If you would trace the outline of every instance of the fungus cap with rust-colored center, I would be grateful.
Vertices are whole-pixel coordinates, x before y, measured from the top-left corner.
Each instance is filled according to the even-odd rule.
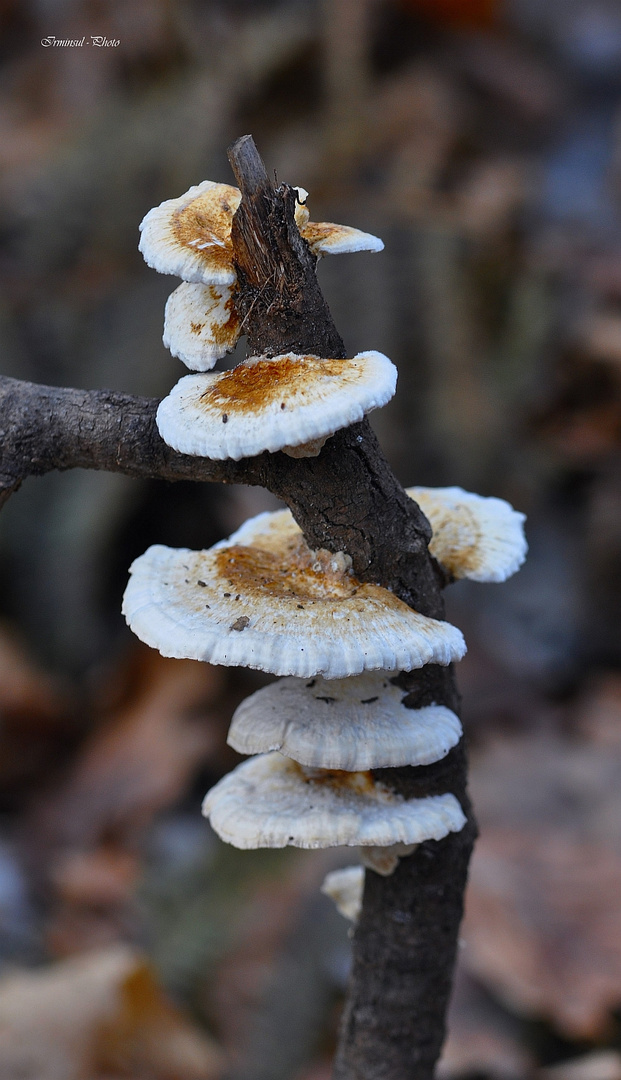
[[[453,577],[470,579],[480,582],[502,582],[516,572],[523,563],[527,550],[523,526],[525,516],[511,507],[509,503],[495,497],[482,497],[465,491],[457,487],[439,489],[419,487],[406,488],[406,493],[418,503],[430,522],[432,529],[432,538],[429,545],[430,552]],[[246,522],[239,534],[242,543],[277,544],[302,534],[289,510],[263,513]]]
[[[241,200],[241,193],[236,187],[204,180],[178,198],[165,201],[148,212],[140,225],[141,237],[139,247],[148,265],[162,273],[176,275],[188,282],[218,285],[230,285],[236,280],[231,233],[232,220]],[[316,256],[368,250],[381,251],[384,245],[379,238],[351,227],[328,223],[310,223],[307,208],[297,203],[295,217],[300,232]],[[308,194],[302,189],[298,189],[298,200]]]
[[[186,281],[220,286],[233,284],[237,278],[232,259],[231,228],[233,216],[242,198],[238,189],[229,185],[204,180],[178,198],[167,200],[147,213],[140,225],[141,237],[139,247],[148,265],[161,273],[177,275]]]
[[[433,533],[429,548],[431,553],[454,578],[466,578],[480,582],[503,582],[517,571],[524,561],[528,547],[524,534],[525,515],[513,509],[509,503],[499,498],[480,496],[455,487],[433,489],[421,487],[406,488],[406,493],[416,501],[430,522]]]
[[[463,828],[466,819],[455,795],[445,794],[419,799],[405,799],[377,781],[367,772],[331,772],[306,768],[276,752],[252,758],[240,765],[216,784],[204,799],[203,812],[220,838],[241,849],[292,846],[310,849],[337,846],[415,844],[431,839],[437,840]]]
[[[251,546],[238,542],[239,533],[203,552],[154,546],[133,563],[122,609],[131,628],[139,638],[166,656],[204,660],[219,664],[247,666],[279,675],[345,677],[366,670],[409,670],[430,663],[447,664],[464,656],[465,644],[460,631],[448,623],[428,618],[412,610],[391,592],[374,584],[362,584],[350,573],[351,559],[342,554],[310,550],[300,535],[282,543]]]
[[[219,359],[234,348],[240,335],[240,319],[233,300],[233,287],[209,285],[183,282],[170,296],[166,304],[163,340],[164,345],[190,369],[196,371],[209,371]]]
[[[158,429],[165,442],[181,453],[219,459],[249,457],[265,451],[273,452],[323,438],[363,418],[365,414],[389,401],[395,392],[397,372],[393,364],[380,352],[365,352],[351,359],[320,359],[316,357],[286,354],[272,358],[252,358],[225,372],[185,376],[161,403],[157,413]]]
[[[341,680],[326,680],[320,676],[305,680],[290,677],[279,680],[257,691],[239,705],[234,715],[228,737],[229,744],[241,754],[255,754],[276,750],[304,765],[329,769],[357,771],[375,768],[430,764],[443,758],[460,739],[462,730],[459,718],[447,707],[438,704],[413,710],[401,704],[407,692],[391,683],[389,672],[367,672]]]

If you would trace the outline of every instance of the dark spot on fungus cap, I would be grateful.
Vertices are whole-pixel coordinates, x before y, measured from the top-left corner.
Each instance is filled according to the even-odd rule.
[[[231,625],[230,629],[236,631],[243,631],[249,624],[250,619],[246,616],[241,616]]]

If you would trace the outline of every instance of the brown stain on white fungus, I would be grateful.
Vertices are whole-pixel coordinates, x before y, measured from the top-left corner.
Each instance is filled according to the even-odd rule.
[[[184,207],[174,212],[171,224],[175,240],[212,268],[231,270],[233,265],[232,260],[231,227],[232,219],[240,200],[239,190],[229,185],[219,184],[199,195]]]
[[[302,538],[292,539],[278,551],[269,551],[250,546],[232,545],[215,553],[215,561],[218,574],[233,588],[247,599],[266,595],[275,598],[318,600],[341,600],[354,596],[360,587],[360,581],[342,569],[334,569],[335,555],[326,551],[312,552]]]
[[[319,359],[313,356],[287,356],[270,359],[262,359],[252,363],[242,363],[226,373],[201,396],[201,401],[207,409],[221,409],[240,414],[253,413],[272,404],[279,394],[286,396],[286,401],[279,402],[281,408],[293,407],[315,390],[321,377],[337,377],[342,381],[354,383],[360,376],[359,368],[349,359]]]
[[[435,499],[427,498],[421,493],[417,493],[416,500],[429,520],[433,531],[433,535],[429,546],[431,554],[456,578],[462,578],[479,569],[482,561],[482,538],[480,529],[475,513],[464,503],[450,507],[441,505]]]

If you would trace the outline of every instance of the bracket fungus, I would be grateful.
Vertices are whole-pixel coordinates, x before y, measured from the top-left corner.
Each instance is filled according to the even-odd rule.
[[[464,830],[463,784],[445,780],[451,769],[439,770],[424,798],[400,793],[372,774],[372,770],[433,765],[451,753],[463,734],[457,715],[428,692],[436,677],[427,679],[425,705],[411,708],[412,694],[399,687],[397,672],[458,661],[466,650],[461,632],[447,622],[419,613],[385,587],[355,578],[349,554],[310,549],[289,509],[252,518],[226,540],[203,552],[154,546],[134,562],[122,606],[129,625],[142,640],[169,656],[256,668],[283,677],[255,693],[236,709],[228,743],[249,757],[206,794],[203,809],[220,838],[240,848],[359,846],[362,865],[328,876],[324,889],[350,918],[357,918],[366,867],[386,877],[421,843]],[[256,350],[271,355],[251,356],[228,372],[210,373],[217,360],[234,347],[243,328],[236,303],[246,287],[243,271],[237,278],[232,221],[242,196],[236,188],[206,181],[149,212],[142,222],[140,248],[150,266],[183,279],[166,304],[164,342],[195,373],[180,380],[158,409],[157,424],[164,441],[182,453],[224,460],[283,450],[293,456],[314,456],[329,436],[386,403],[395,393],[396,369],[383,354],[371,351],[346,359],[313,355],[310,348],[340,349],[314,333],[282,342],[283,350],[299,339],[310,354],[276,353],[282,338],[258,336]],[[516,571],[524,558],[523,516],[501,500],[473,495],[456,488],[434,489],[409,488],[433,529],[430,550],[449,578],[469,577],[477,581],[501,581]],[[348,227],[310,221],[303,189],[296,189],[295,223],[313,255],[383,248],[378,238]],[[260,224],[271,197],[259,186],[257,208],[249,197],[245,211]],[[284,189],[287,218],[287,244],[291,236],[291,189]],[[235,242],[243,253],[242,212],[236,223]],[[265,241],[260,228],[253,241]]]
[[[390,682],[392,672],[366,672],[346,679],[327,680],[318,675],[309,681],[290,677],[279,680],[257,691],[239,705],[233,717],[228,738],[229,744],[241,754],[257,754],[276,750],[306,766],[349,771],[363,771],[373,768],[429,764],[442,759],[461,737],[462,727],[456,714],[443,705],[433,705],[414,710],[401,704],[407,692]]]
[[[455,796],[448,794],[408,800],[372,778],[370,772],[333,772],[322,769],[309,769],[275,752],[250,758],[218,782],[205,797],[203,811],[220,837],[235,846],[244,849],[264,847],[277,848],[289,845],[309,849],[341,846],[415,844],[428,839],[439,839],[462,828],[466,819]]]
[[[166,306],[164,334],[164,344],[192,370],[203,371],[211,369],[217,360],[235,347],[242,329],[235,307],[236,272],[231,234],[233,217],[241,200],[241,192],[233,186],[204,180],[177,198],[165,201],[147,213],[140,225],[141,237],[139,247],[148,265],[161,273],[179,276],[186,283],[173,292]],[[315,256],[364,251],[379,252],[385,247],[379,238],[354,228],[337,224],[311,222],[308,210],[304,203],[309,194],[302,188],[296,188],[295,220],[301,235]]]
[[[430,552],[454,579],[467,578],[475,581],[501,583],[514,574],[524,562],[528,548],[524,533],[525,515],[515,510],[504,500],[494,497],[484,497],[453,487],[433,489],[421,487],[411,487],[405,491],[421,508],[431,524],[432,536],[429,547]]]
[[[384,587],[359,582],[352,574],[349,557],[310,549],[300,535],[279,544],[240,543],[238,539],[251,522],[231,537],[202,552],[154,545],[134,562],[122,605],[127,621],[139,638],[167,656],[203,660],[225,665],[241,665],[277,674],[307,678],[320,674],[339,679],[368,670],[410,670],[428,663],[446,665],[464,656],[465,644],[460,631],[448,623],[420,615]]]
[[[205,285],[199,283],[183,282],[169,297],[165,308],[163,344],[192,371],[209,371],[219,358],[234,348],[240,335],[241,321],[234,304],[232,289],[225,286]]]
[[[352,359],[327,359],[289,354],[273,357],[253,357],[226,372],[191,375],[182,378],[158,407],[157,427],[165,442],[180,452],[219,460],[229,458],[236,460],[266,451],[272,452],[302,445],[332,435],[336,430],[362,419],[366,413],[387,403],[395,393],[397,371],[393,364],[381,353],[371,351],[359,354]]]
[[[364,883],[364,867],[359,865],[354,865],[332,871],[327,874],[321,887],[321,891],[333,900],[339,912],[353,923],[357,922],[361,908]]]

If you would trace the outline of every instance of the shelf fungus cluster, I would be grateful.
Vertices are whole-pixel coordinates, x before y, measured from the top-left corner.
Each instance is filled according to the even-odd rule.
[[[236,278],[231,237],[232,219],[241,199],[238,189],[206,180],[176,199],[168,200],[149,212],[142,221],[140,248],[148,264],[160,272],[181,277],[184,281],[170,296],[165,309],[164,344],[196,374],[182,378],[158,409],[157,422],[161,437],[177,451],[221,460],[283,450],[295,456],[317,455],[327,437],[389,401],[396,389],[396,368],[380,352],[362,352],[352,359],[326,358],[289,353],[267,357],[250,357],[229,371],[210,373],[217,361],[234,348],[243,330],[236,304]],[[384,248],[380,239],[351,227],[309,221],[305,190],[298,187],[295,220],[300,232],[315,256]]]
[[[372,777],[372,769],[433,763],[445,756],[461,737],[461,724],[453,711],[439,704],[414,710],[407,707],[395,677],[398,671],[459,660],[466,650],[461,633],[452,625],[420,615],[385,589],[356,580],[347,556],[309,549],[289,510],[253,517],[228,539],[201,553],[153,546],[134,563],[123,606],[129,623],[140,638],[167,655],[256,668],[282,677],[253,694],[238,707],[231,725],[228,742],[242,754],[253,755],[210,790],[203,807],[220,837],[240,848],[296,846],[306,848],[361,846],[364,863],[380,873],[391,873],[400,857],[424,840],[437,839],[462,828],[465,819],[458,801],[449,793],[421,799],[405,799]],[[500,577],[516,562],[516,548],[524,549],[520,517],[504,503],[492,559],[486,563],[478,536],[489,515],[488,501],[451,488],[451,497],[468,524],[439,526],[434,535],[436,558],[446,553],[449,571],[457,576],[467,553],[479,576]],[[429,505],[445,516],[446,492],[424,489]],[[455,532],[461,534],[464,550],[457,547]]]
[[[226,540],[203,552],[154,546],[134,562],[123,603],[127,621],[138,637],[167,656],[251,667],[280,677],[241,703],[232,720],[228,743],[249,758],[208,791],[203,808],[217,834],[238,848],[359,846],[364,865],[386,875],[418,844],[462,829],[466,817],[453,793],[407,799],[373,777],[373,769],[425,765],[439,761],[461,740],[459,717],[441,703],[408,709],[396,675],[429,664],[447,665],[462,658],[466,646],[458,628],[416,612],[385,588],[356,579],[348,555],[310,549],[289,510],[255,516]],[[307,443],[323,439],[389,399],[395,388],[395,368],[381,353],[363,353],[351,360],[329,360],[291,355],[251,358],[225,374],[203,374],[234,344],[241,329],[235,313],[235,274],[230,237],[232,216],[241,198],[236,189],[207,182],[149,212],[143,223],[141,248],[150,266],[186,279],[167,302],[165,339],[172,351],[200,374],[182,380],[160,407],[159,426],[164,439],[180,451],[218,458],[248,456],[263,451],[318,452]],[[422,506],[432,525],[431,551],[450,577],[499,582],[516,570],[524,558],[523,517],[501,500],[481,498],[458,489],[412,489],[408,492]],[[380,249],[382,242],[356,230],[327,224],[313,225],[300,201],[296,218],[300,231],[316,253]],[[351,917],[356,915],[363,871],[349,868],[344,881],[325,885]]]

